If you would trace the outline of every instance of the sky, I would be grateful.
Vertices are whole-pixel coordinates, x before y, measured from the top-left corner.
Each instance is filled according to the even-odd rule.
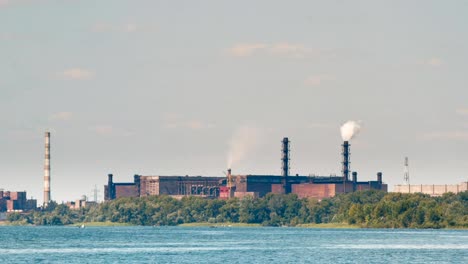
[[[134,175],[193,175],[222,176],[231,159],[233,174],[281,174],[280,150],[282,137],[291,139],[291,174],[339,175],[341,146],[340,125],[349,120],[361,121],[362,130],[351,142],[351,169],[358,172],[359,180],[375,180],[379,170],[391,190],[395,184],[403,184],[404,158],[409,157],[411,184],[455,184],[468,180],[468,15],[468,1],[457,0],[383,1],[376,0],[282,1],[268,0],[238,1],[74,0],[0,0],[0,187],[6,190],[26,192],[42,204],[43,190],[44,132],[51,131],[51,196],[58,202],[78,199],[82,195],[91,195],[96,184],[101,200],[108,173],[113,173],[116,182],[131,182]],[[232,160],[232,150],[240,155]]]

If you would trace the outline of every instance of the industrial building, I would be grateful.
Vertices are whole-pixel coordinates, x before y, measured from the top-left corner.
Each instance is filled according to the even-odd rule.
[[[463,182],[459,184],[446,185],[448,184],[442,185],[436,185],[434,184],[430,185],[426,184],[412,185],[395,185],[393,191],[397,193],[420,193],[427,194],[433,196],[441,196],[446,193],[453,193],[455,194],[466,191],[468,190],[468,182]]]
[[[113,182],[113,174],[108,174],[108,184],[104,186],[104,192],[105,200],[110,200],[123,197],[141,197],[153,195],[161,195],[182,196],[193,195],[205,197],[219,197],[220,188],[226,180],[225,177],[188,176],[150,176],[134,175],[134,182],[118,183]]]
[[[89,207],[98,205],[96,201],[88,201],[86,196],[84,196],[80,199],[78,199],[74,201],[70,201],[65,204],[72,210],[80,210],[80,209]]]
[[[387,191],[387,186],[382,180],[382,173],[378,172],[375,181],[358,181],[357,172],[350,172],[350,145],[348,141],[344,141],[342,148],[342,176],[311,176],[289,175],[290,147],[290,141],[286,137],[282,141],[282,175],[233,175],[229,168],[226,176],[214,176],[210,177],[200,176],[149,176],[135,175],[132,182],[114,183],[112,174],[108,174],[108,184],[104,186],[105,200],[111,200],[123,197],[142,197],[152,195],[170,195],[175,197],[192,196],[198,196],[225,199],[232,197],[237,197],[241,198],[247,196],[262,197],[269,193],[287,194],[292,193],[296,194],[301,198],[312,197],[320,200],[326,198],[332,197],[338,194],[373,189]]]
[[[24,211],[37,209],[37,200],[33,199],[27,199],[26,193],[25,191],[21,192],[16,192],[6,191],[0,190],[0,212]]]

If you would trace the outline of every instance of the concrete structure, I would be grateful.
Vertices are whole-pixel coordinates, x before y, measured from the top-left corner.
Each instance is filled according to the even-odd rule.
[[[393,191],[397,193],[420,193],[427,194],[433,196],[441,196],[445,193],[449,193],[449,192],[457,194],[457,193],[467,191],[468,189],[468,182],[463,182],[459,184],[446,185],[448,184],[442,185],[434,185],[436,184],[430,185],[425,184],[415,185],[395,185]]]
[[[5,211],[9,212],[14,211],[24,211],[33,210],[37,208],[37,200],[33,199],[29,199],[29,201],[26,197],[26,192],[16,192],[4,191],[0,190],[0,212],[5,212]]]
[[[50,191],[50,169],[51,171],[50,162],[50,132],[46,132],[45,135],[45,151],[44,172],[44,207],[47,207],[48,203],[49,203],[51,198]]]

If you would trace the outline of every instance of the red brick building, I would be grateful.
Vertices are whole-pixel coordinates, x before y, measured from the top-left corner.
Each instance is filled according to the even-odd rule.
[[[33,199],[27,199],[26,196],[26,191],[20,192],[0,191],[0,212],[9,211],[7,212],[14,211],[25,211],[32,210],[37,208],[37,200]]]

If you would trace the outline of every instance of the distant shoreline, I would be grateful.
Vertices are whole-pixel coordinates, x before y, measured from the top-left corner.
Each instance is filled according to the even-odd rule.
[[[468,228],[444,228],[436,229],[426,228],[428,229],[420,228],[378,228],[364,227],[357,225],[352,225],[344,223],[327,223],[317,224],[311,223],[309,224],[301,224],[294,226],[281,226],[276,228],[288,227],[295,228],[329,229],[379,229],[388,230],[392,229],[407,230],[412,230],[416,229],[421,230],[468,230]],[[216,223],[201,222],[197,223],[188,223],[177,225],[175,226],[180,228],[189,227],[198,227],[221,228],[227,227],[242,228],[249,228],[268,227],[270,228],[274,226],[263,226],[260,224],[238,223]],[[62,227],[80,227],[84,224],[84,227],[134,227],[139,225],[134,225],[129,223],[107,222],[85,222],[83,223],[77,223],[69,225],[62,225]],[[0,221],[0,227],[5,226],[36,226],[30,224],[24,225],[16,223],[12,223],[8,221]],[[169,227],[167,226],[154,226],[157,227]]]
[[[189,223],[177,225],[180,227],[273,227],[271,226],[263,226],[260,224],[237,223],[215,223],[202,222],[198,223]],[[307,228],[333,228],[337,229],[344,228],[352,228],[354,229],[359,228],[363,228],[356,225],[351,225],[343,223],[326,223],[322,224],[301,224],[294,226],[281,226],[284,227]]]

